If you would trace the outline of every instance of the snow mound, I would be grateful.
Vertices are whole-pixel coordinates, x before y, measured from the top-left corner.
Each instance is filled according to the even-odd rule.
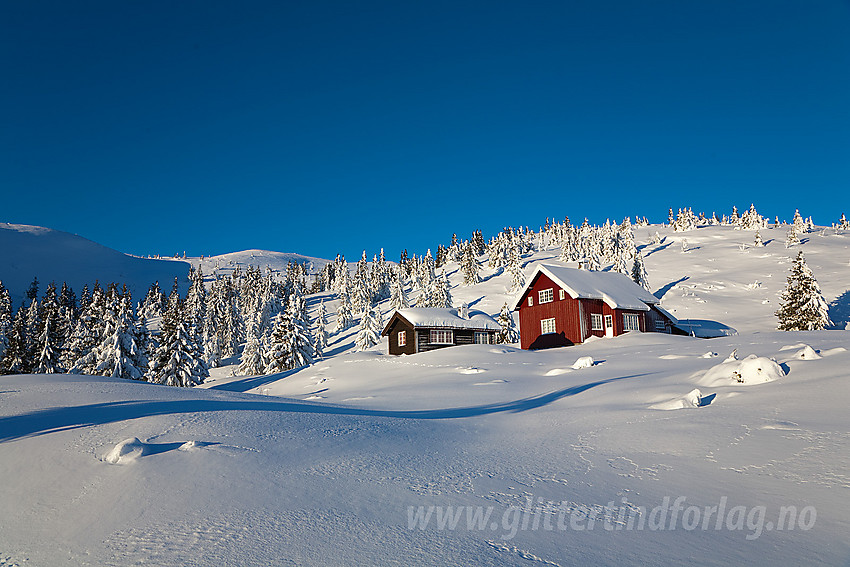
[[[193,441],[188,441],[179,446],[177,450],[184,451],[192,451],[203,447],[207,444],[192,440]]]
[[[671,400],[650,406],[651,409],[662,410],[671,410],[697,408],[701,406],[703,397],[701,391],[698,389],[694,389],[684,396],[678,397]]]
[[[701,358],[705,358],[705,359],[717,357],[718,355],[718,353],[710,351],[702,355],[701,354]]]
[[[552,368],[543,374],[543,375],[548,377],[560,375],[573,371],[571,369],[557,368]]]
[[[485,372],[485,370],[480,368],[474,367],[457,367],[457,371],[462,374],[476,374]]]
[[[805,360],[813,360],[823,358],[810,346],[806,344],[803,348],[794,354],[794,359]]]
[[[582,356],[584,357],[579,357],[576,361],[572,366],[573,369],[587,368],[591,367],[595,364],[593,358],[590,356]]]
[[[728,360],[708,370],[700,382],[704,386],[720,386],[736,384],[744,384],[748,385],[769,382],[782,378],[785,373],[778,363],[772,359],[750,355],[742,360]]]
[[[123,440],[120,442],[104,456],[103,460],[110,464],[125,464],[134,461],[145,454],[145,444],[141,442],[138,438],[134,437]]]
[[[808,346],[806,343],[795,343],[797,344],[790,345],[786,345],[780,348],[779,351],[781,352],[783,351],[799,349]]]

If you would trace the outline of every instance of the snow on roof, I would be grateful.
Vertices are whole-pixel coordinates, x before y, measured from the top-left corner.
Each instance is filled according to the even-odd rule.
[[[407,308],[395,312],[415,327],[426,327],[459,329],[492,330],[496,331],[500,330],[500,325],[491,317],[482,311],[470,310],[468,320],[460,317],[456,309],[446,308]]]
[[[574,299],[592,299],[603,300],[611,309],[621,309],[649,311],[648,305],[657,305],[660,301],[654,296],[624,275],[616,272],[608,272],[584,270],[546,264],[539,264],[520,295],[515,299],[513,308],[517,309],[521,300],[534,281],[538,273],[544,273],[567,292]]]

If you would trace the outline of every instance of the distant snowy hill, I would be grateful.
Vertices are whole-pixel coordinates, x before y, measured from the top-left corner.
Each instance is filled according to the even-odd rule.
[[[253,249],[237,252],[200,258],[185,258],[196,268],[201,266],[205,274],[211,274],[214,270],[220,273],[229,273],[237,267],[241,267],[243,270],[249,266],[259,267],[263,269],[269,268],[280,273],[285,273],[289,262],[294,262],[307,265],[308,273],[312,274],[321,270],[330,260],[316,258],[294,253],[286,253]]]
[[[111,282],[126,283],[135,298],[140,298],[154,281],[159,281],[163,289],[170,289],[172,280],[177,277],[188,285],[187,275],[190,264],[180,261],[158,260],[135,257],[114,250],[74,234],[37,226],[0,223],[0,280],[10,290],[15,307],[19,305],[34,277],[39,279],[41,293],[49,282],[55,281],[58,287],[65,281],[79,294],[85,284],[92,285],[97,279],[102,285]]]

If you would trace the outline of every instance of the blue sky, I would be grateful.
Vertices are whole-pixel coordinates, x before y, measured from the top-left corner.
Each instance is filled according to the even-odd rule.
[[[403,247],[418,253],[479,228],[489,237],[505,225],[538,227],[548,217],[601,221],[639,214],[663,222],[668,207],[723,213],[755,203],[762,213],[790,218],[795,207],[825,225],[850,212],[850,4],[846,1],[647,1],[466,2],[188,1],[173,2],[5,2],[0,9],[0,181],[2,221],[41,225],[77,233],[124,252],[201,255],[258,247],[330,258],[339,252],[354,260],[364,248],[371,254],[383,246],[394,260]]]

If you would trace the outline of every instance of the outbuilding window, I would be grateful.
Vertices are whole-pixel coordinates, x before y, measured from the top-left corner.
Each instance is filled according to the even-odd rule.
[[[624,331],[640,331],[639,315],[626,313],[623,315]]]
[[[548,303],[553,301],[553,289],[548,289],[538,291],[539,299],[540,304]]]
[[[406,331],[399,331],[397,337],[398,346],[406,346]]]
[[[603,318],[601,314],[592,313],[591,316],[591,330],[598,331],[604,330],[603,323]]]
[[[486,332],[474,332],[474,344],[490,344],[490,334]]]
[[[541,330],[542,334],[551,334],[556,333],[556,329],[555,318],[549,318],[541,320]]]
[[[431,330],[429,340],[430,344],[445,344],[449,345],[454,344],[453,337],[453,331],[449,330]]]

